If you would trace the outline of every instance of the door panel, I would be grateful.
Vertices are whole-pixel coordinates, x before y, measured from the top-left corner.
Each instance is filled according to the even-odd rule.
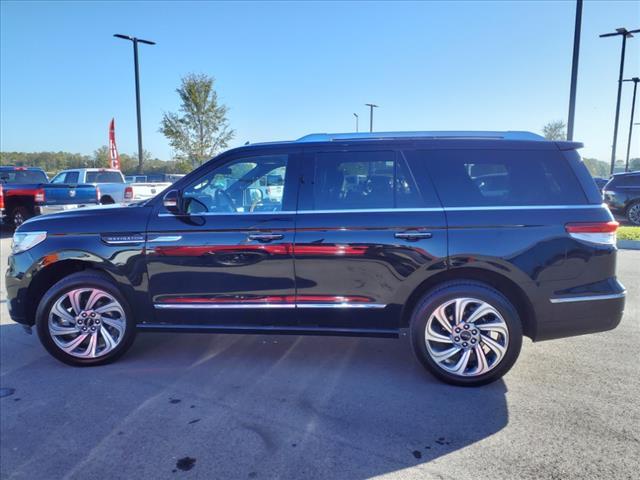
[[[202,182],[197,179],[184,190],[190,214],[174,215],[161,209],[150,221],[147,238],[147,259],[150,297],[154,306],[156,322],[183,325],[234,326],[262,326],[295,325],[295,281],[292,248],[294,237],[294,212],[298,178],[294,173],[296,160],[295,155],[288,155],[285,183],[281,188],[259,191],[260,182],[251,177],[240,158],[232,159],[204,174]]]
[[[397,152],[363,151],[336,151],[309,153],[305,159],[299,210],[296,221],[296,238],[294,248],[298,305],[300,324],[304,326],[363,329],[398,328],[402,307],[411,292],[430,275],[446,269],[447,237],[445,216],[440,206],[425,202],[415,189],[415,184],[406,171],[400,171],[398,166],[405,168]]]

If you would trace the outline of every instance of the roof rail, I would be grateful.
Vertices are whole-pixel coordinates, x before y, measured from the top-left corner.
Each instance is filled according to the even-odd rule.
[[[402,131],[400,132],[346,133],[318,133],[306,135],[296,140],[296,142],[306,143],[311,142],[322,142],[352,140],[378,140],[401,139],[422,139],[426,138],[435,139],[487,139],[512,140],[545,141],[544,137],[530,132],[522,131]]]

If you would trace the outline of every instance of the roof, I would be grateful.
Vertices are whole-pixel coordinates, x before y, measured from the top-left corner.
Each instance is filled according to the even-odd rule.
[[[425,142],[450,142],[465,143],[469,141],[489,143],[497,147],[501,144],[506,148],[516,143],[528,143],[531,148],[541,149],[556,148],[560,150],[575,150],[583,147],[582,143],[570,141],[552,141],[532,132],[520,131],[399,131],[397,132],[387,132],[317,133],[306,135],[296,140],[269,142],[248,143],[243,146],[232,149],[233,151],[265,147],[276,147],[286,145],[297,145],[326,144],[334,142],[342,144],[364,142],[370,143],[388,141]]]
[[[353,140],[374,140],[397,139],[473,139],[506,140],[547,141],[544,137],[534,133],[523,131],[402,131],[398,132],[348,133],[315,133],[304,136],[296,140],[296,142],[304,143],[311,142],[323,142]]]
[[[0,170],[22,171],[44,171],[42,168],[38,167],[15,166],[13,165],[2,165],[4,166],[0,166]]]

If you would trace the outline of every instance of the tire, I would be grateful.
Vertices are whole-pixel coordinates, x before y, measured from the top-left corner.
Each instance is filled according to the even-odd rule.
[[[18,206],[13,208],[10,216],[11,222],[15,228],[17,228],[32,216],[29,210],[25,207],[21,206]]]
[[[40,341],[47,351],[55,358],[67,364],[75,366],[91,366],[107,364],[114,361],[125,353],[133,343],[136,333],[136,326],[129,306],[126,300],[110,279],[105,275],[93,272],[78,272],[62,279],[52,286],[45,294],[39,304],[36,313],[36,327]],[[83,340],[77,340],[84,335]]]
[[[481,386],[499,379],[513,366],[519,355],[522,343],[522,325],[516,309],[506,297],[498,291],[483,283],[472,281],[453,281],[441,285],[426,293],[417,304],[412,314],[410,325],[410,336],[414,352],[423,366],[435,376],[446,383],[461,386]],[[462,323],[456,317],[458,308],[462,309]],[[472,318],[476,313],[479,318]],[[444,319],[442,324],[438,318]]]
[[[103,196],[100,200],[100,204],[104,205],[108,205],[116,203],[115,202],[112,197],[108,196]]]
[[[640,226],[640,202],[636,201],[629,205],[626,212],[626,216],[629,222],[633,225]]]

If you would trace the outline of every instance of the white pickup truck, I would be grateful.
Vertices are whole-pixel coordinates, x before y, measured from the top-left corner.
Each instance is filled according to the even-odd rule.
[[[123,174],[118,169],[94,168],[83,168],[81,169],[70,169],[61,171],[52,179],[50,183],[74,184],[91,184],[96,186],[99,190],[99,198],[101,204],[108,204],[130,202],[134,200],[134,188],[126,183]]]

